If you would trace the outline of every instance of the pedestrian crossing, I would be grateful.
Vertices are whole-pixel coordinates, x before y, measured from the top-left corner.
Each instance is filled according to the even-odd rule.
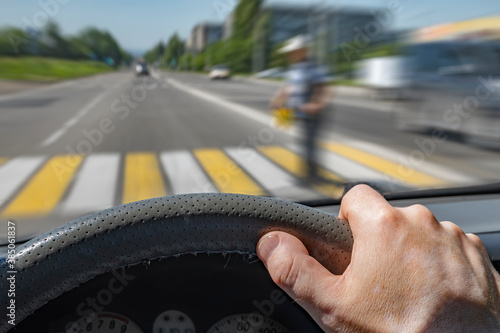
[[[1,219],[33,218],[55,214],[70,216],[98,211],[121,204],[168,195],[190,193],[237,193],[255,195],[273,196],[294,201],[303,201],[324,198],[340,198],[344,191],[344,183],[353,181],[395,186],[400,189],[413,189],[446,186],[450,180],[434,176],[425,170],[413,170],[409,172],[401,172],[398,162],[352,145],[340,142],[324,142],[320,144],[319,174],[327,182],[307,183],[303,182],[305,161],[297,145],[275,146],[211,148],[157,152],[97,153],[88,155],[24,156],[9,158],[0,158],[0,215]]]
[[[348,158],[356,162],[361,163],[375,170],[387,175],[415,186],[424,187],[432,187],[445,186],[447,183],[442,180],[418,171],[414,170],[407,174],[401,172],[401,164],[383,158],[378,156],[344,144],[338,143],[324,143],[320,145],[326,149],[337,154]]]

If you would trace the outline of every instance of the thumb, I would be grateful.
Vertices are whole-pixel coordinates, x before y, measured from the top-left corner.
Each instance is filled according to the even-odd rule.
[[[339,278],[331,273],[315,259],[309,255],[308,251],[300,240],[289,234],[282,232],[272,232],[263,236],[260,240],[257,246],[257,253],[259,257],[264,263],[274,282],[288,294],[291,298],[295,300],[322,326],[321,322],[325,315],[332,312],[335,296],[334,287]]]

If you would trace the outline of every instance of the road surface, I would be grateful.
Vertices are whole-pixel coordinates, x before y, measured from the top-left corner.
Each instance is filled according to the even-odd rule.
[[[367,100],[361,98],[336,96],[323,122],[320,142],[322,175],[331,181],[324,184],[304,184],[300,179],[302,175],[299,126],[286,130],[274,128],[269,114],[268,104],[279,83],[236,78],[226,81],[210,81],[205,76],[183,73],[154,72],[153,77],[136,77],[130,72],[118,72],[50,85],[0,97],[0,219],[18,221],[19,235],[26,236],[45,231],[86,214],[129,202],[166,195],[199,192],[223,192],[275,196],[292,201],[304,201],[341,196],[344,183],[356,181],[370,182],[388,191],[481,184],[500,181],[498,152],[467,145],[447,136],[400,132],[395,129],[392,112],[398,106],[393,103]]]

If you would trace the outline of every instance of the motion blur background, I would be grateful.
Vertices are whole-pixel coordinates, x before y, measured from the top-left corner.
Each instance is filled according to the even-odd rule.
[[[4,0],[0,20],[0,218],[23,221],[26,234],[39,232],[79,216],[116,205],[163,195],[196,192],[231,192],[274,196],[302,202],[327,198],[339,200],[346,184],[368,182],[386,193],[414,190],[491,184],[499,181],[500,117],[500,2],[492,0],[464,1],[399,0],[311,1],[213,0],[160,1]],[[328,185],[300,184],[302,153],[296,146],[297,129],[275,129],[269,115],[269,101],[285,79],[289,64],[285,54],[277,52],[287,40],[302,33],[311,37],[310,57],[312,62],[329,68],[328,83],[335,92],[320,134],[322,175],[333,181]],[[210,80],[208,74],[214,67],[231,75],[230,80]]]

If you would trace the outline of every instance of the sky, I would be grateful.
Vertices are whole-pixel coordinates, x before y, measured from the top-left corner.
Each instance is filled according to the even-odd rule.
[[[59,24],[64,34],[76,34],[86,26],[93,26],[110,31],[126,51],[137,53],[149,49],[161,40],[166,41],[176,31],[182,38],[186,38],[193,26],[202,21],[222,22],[237,0],[21,0],[3,0],[0,15],[0,26],[12,26],[23,27],[28,24],[38,27],[44,15],[49,16]],[[395,19],[392,26],[393,29],[406,29],[484,16],[500,15],[500,1],[495,0],[348,0],[266,0],[268,4],[279,3],[288,3],[308,5],[319,5],[379,8],[388,8],[388,3],[393,2],[400,4],[400,12]]]

